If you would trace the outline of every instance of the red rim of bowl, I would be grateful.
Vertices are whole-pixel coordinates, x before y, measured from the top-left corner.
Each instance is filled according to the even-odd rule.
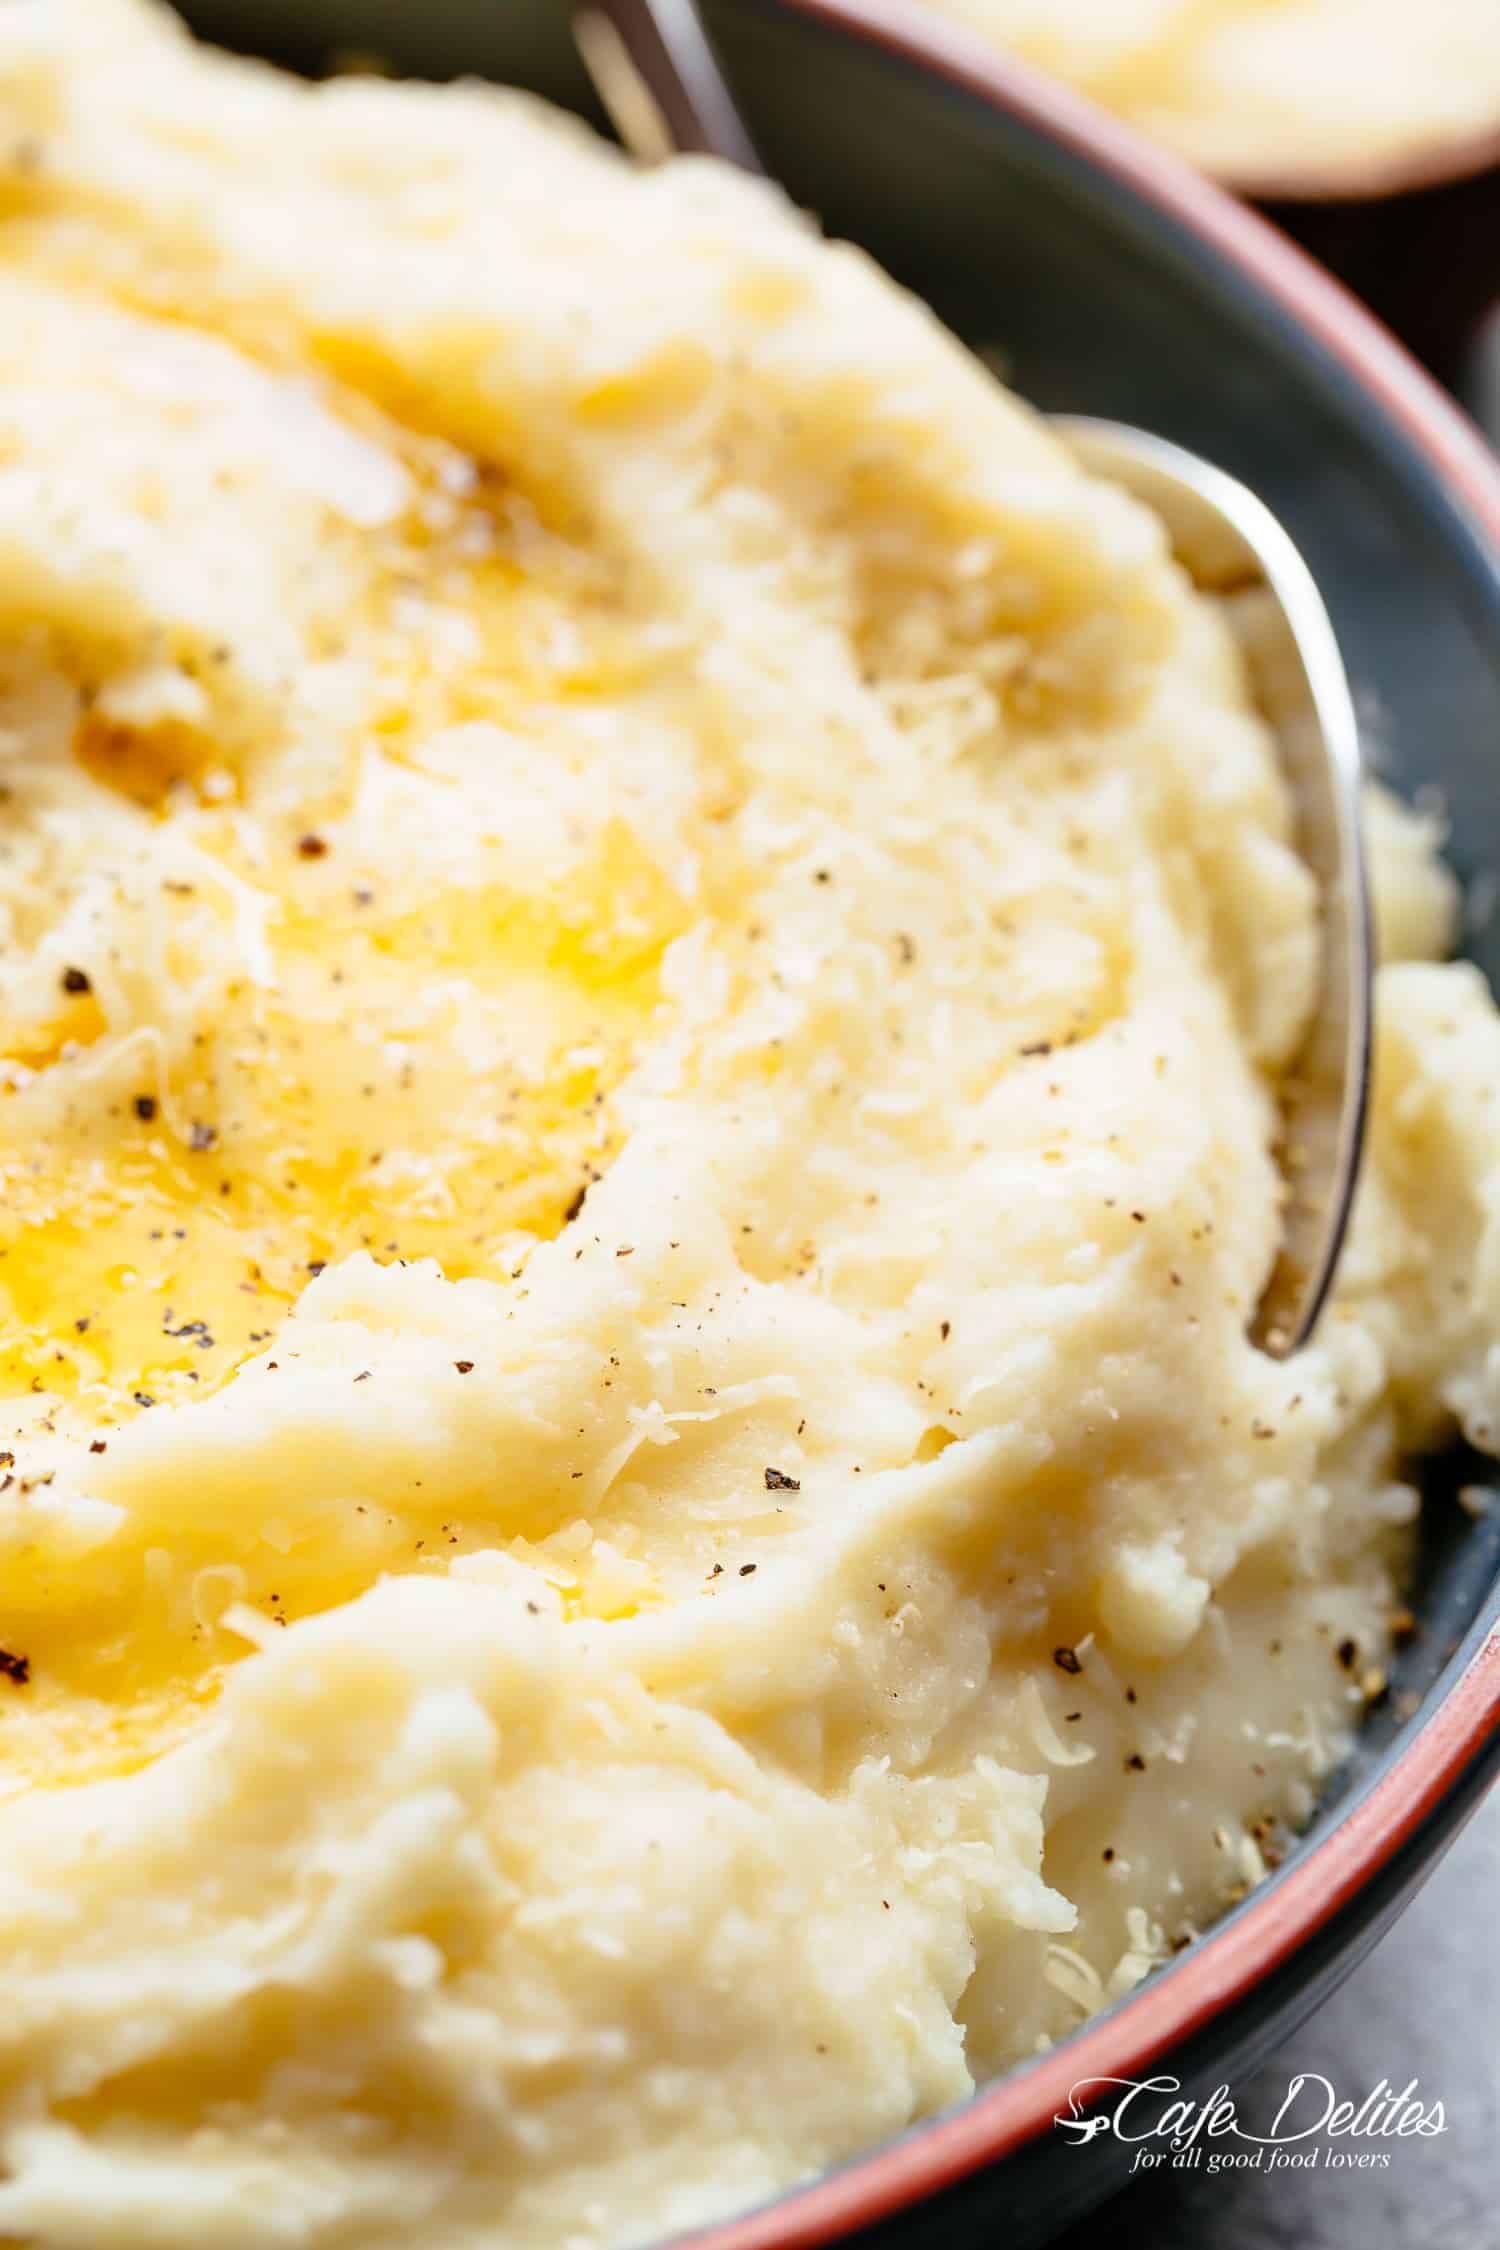
[[[1225,191],[1263,203],[1293,203],[1360,207],[1467,182],[1500,168],[1500,115],[1450,135],[1421,138],[1379,154],[1330,162],[1288,162],[1203,168]],[[967,56],[969,72],[1006,84],[1014,107],[1036,108],[1035,95],[1056,89],[1054,80],[956,23],[925,18],[917,32],[901,18],[918,0],[853,0],[853,5],[803,6],[801,0],[788,0],[788,5],[857,27],[861,18],[880,44],[896,46],[929,62]],[[1102,114],[1090,101],[1087,114]],[[949,75],[966,67],[960,59]]]
[[[694,2235],[695,2250],[814,2250],[932,2195],[1042,2136],[1082,2080],[1135,2077],[1242,1997],[1319,1932],[1395,1858],[1500,1730],[1500,1627],[1496,1627],[1398,1761],[1298,1866],[1124,2005],[958,2110],[775,2204]],[[865,40],[1041,130],[1192,231],[1289,312],[1388,413],[1500,556],[1500,463],[1465,417],[1355,300],[1267,224],[1184,164],[1028,68],[978,49],[964,36],[918,22],[902,0],[778,0],[789,11],[855,38]]]

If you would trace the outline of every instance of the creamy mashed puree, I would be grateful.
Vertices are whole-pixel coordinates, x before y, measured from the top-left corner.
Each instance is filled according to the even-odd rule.
[[[1039,424],[859,255],[825,245],[768,190],[699,162],[645,175],[525,99],[348,82],[315,90],[201,53],[138,0],[13,0],[0,11],[0,1375],[0,1955],[0,2232],[60,2250],[633,2244],[759,2199],[951,2102],[1125,1990],[1259,1877],[1378,1688],[1414,1497],[1398,1462],[1460,1421],[1481,1446],[1500,1407],[1500,1028],[1476,972],[1406,957],[1382,971],[1375,1144],[1340,1294],[1312,1351],[1278,1366],[1244,1340],[1278,1235],[1274,1089],[1307,1014],[1315,924],[1274,762],[1219,617],[1174,571],[1152,518],[1076,473]],[[1380,803],[1387,950],[1439,951],[1450,905],[1428,832]]]
[[[1215,172],[1244,183],[1320,181],[1332,184],[1419,163],[1466,139],[1500,131],[1500,21],[1495,0],[927,0],[929,4],[1064,79]]]

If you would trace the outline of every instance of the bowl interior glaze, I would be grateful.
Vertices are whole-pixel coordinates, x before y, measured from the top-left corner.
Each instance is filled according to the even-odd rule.
[[[1449,812],[1452,858],[1471,891],[1465,948],[1500,988],[1500,561],[1462,494],[1341,355],[1185,220],[1137,193],[1070,141],[817,14],[818,0],[707,0],[706,12],[766,164],[831,232],[860,242],[1040,406],[1135,421],[1196,450],[1248,482],[1286,523],[1321,583],[1351,672],[1371,763],[1407,794],[1426,793]],[[441,78],[472,72],[528,86],[601,122],[570,42],[561,0],[177,0],[197,30],[315,74],[351,51],[377,54],[398,72]],[[1306,1839],[1230,1924],[1279,1886],[1368,1792],[1432,1714],[1497,1613],[1500,1511],[1477,1519],[1456,1503],[1456,1490],[1491,1473],[1478,1461],[1453,1458],[1432,1469],[1415,1596],[1421,1631],[1399,1659],[1392,1688]],[[1201,2032],[1182,2049],[1184,2074],[1254,2061],[1345,1972],[1398,1908],[1411,1868],[1372,1881],[1357,1932],[1322,1936],[1297,1955],[1293,1988],[1237,2034],[1233,2046]],[[1009,2250],[1038,2241],[1101,2193],[1101,2179],[1069,2148],[1069,2168],[1044,2172],[1029,2149],[967,2221],[1003,2222]],[[944,2240],[946,2202],[897,2221],[904,2245]],[[823,2239],[789,2222],[776,2240]]]

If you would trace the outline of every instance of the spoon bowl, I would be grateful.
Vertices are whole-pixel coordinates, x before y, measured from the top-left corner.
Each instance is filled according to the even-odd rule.
[[[1161,518],[1177,561],[1198,589],[1223,603],[1239,644],[1255,701],[1274,731],[1294,807],[1297,849],[1317,882],[1321,906],[1320,999],[1300,1053],[1281,1085],[1281,1165],[1287,1189],[1281,1245],[1251,1325],[1252,1340],[1276,1357],[1288,1356],[1310,1336],[1334,1277],[1357,1180],[1368,1098],[1372,943],[1360,823],[1360,755],[1356,714],[1332,626],[1306,563],[1276,518],[1245,486],[1185,449],[1130,426],[1087,417],[1056,416],[1051,425],[1088,472],[1126,488]]]
[[[1158,513],[1179,563],[1199,590],[1224,600],[1243,652],[1252,692],[1275,736],[1294,811],[1297,848],[1316,881],[1320,908],[1320,958],[1315,1005],[1301,1051],[1282,1083],[1280,1158],[1285,1186],[1282,1238],[1250,1327],[1251,1340],[1274,1357],[1285,1358],[1308,1341],[1332,1286],[1357,1184],[1367,1112],[1371,1015],[1372,943],[1359,807],[1360,751],[1352,699],[1333,628],[1311,573],[1278,520],[1247,488],[1197,456],[1127,424],[1056,416],[1052,425],[1085,469],[1128,490]],[[642,162],[656,162],[673,153],[711,154],[753,173],[763,169],[713,55],[694,0],[584,0],[573,16],[578,51],[624,145]]]

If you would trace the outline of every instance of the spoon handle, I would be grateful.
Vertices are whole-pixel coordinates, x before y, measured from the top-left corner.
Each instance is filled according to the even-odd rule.
[[[636,157],[655,162],[672,153],[711,154],[756,175],[764,170],[718,66],[694,0],[585,0],[574,11],[574,29],[585,63],[625,145]]]

